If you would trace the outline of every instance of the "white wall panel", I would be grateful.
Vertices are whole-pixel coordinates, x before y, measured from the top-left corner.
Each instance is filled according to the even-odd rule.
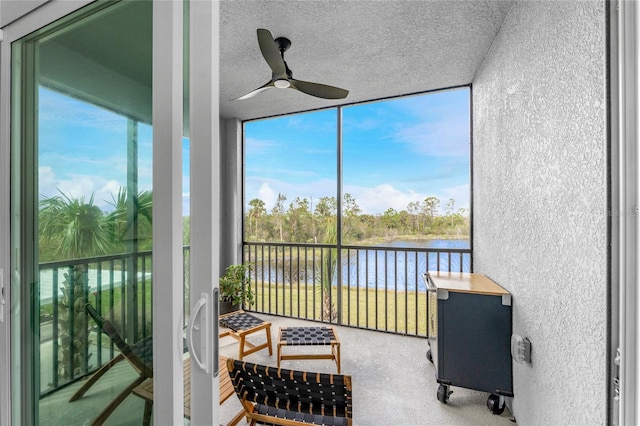
[[[474,267],[512,292],[514,303],[513,331],[532,340],[532,364],[514,364],[514,393],[513,408],[518,424],[605,424],[607,414],[607,192],[606,55],[605,3],[600,1],[560,2],[515,2],[473,82],[474,151]]]

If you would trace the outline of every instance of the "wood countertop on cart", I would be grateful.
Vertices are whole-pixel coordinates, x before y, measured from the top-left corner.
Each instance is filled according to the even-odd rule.
[[[508,295],[510,293],[499,285],[484,275],[476,273],[452,272],[429,271],[428,275],[431,281],[436,288],[454,292],[459,292],[490,295]]]

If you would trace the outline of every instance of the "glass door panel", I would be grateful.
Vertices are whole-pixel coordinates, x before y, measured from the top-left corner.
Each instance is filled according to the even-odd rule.
[[[22,255],[13,261],[20,273],[14,283],[20,298],[20,308],[13,311],[14,324],[20,325],[14,332],[13,342],[20,342],[21,375],[13,379],[22,381],[23,412],[27,406],[33,423],[50,425],[88,424],[102,414],[110,424],[141,424],[144,408],[144,400],[130,395],[119,404],[113,403],[141,374],[131,363],[121,360],[122,346],[101,331],[97,323],[86,314],[86,303],[113,326],[125,345],[139,344],[152,336],[152,129],[151,124],[152,56],[152,1],[136,1],[92,5],[27,37],[14,45],[14,80],[20,80],[18,109],[20,134],[14,133],[14,175],[20,174],[14,185],[13,213],[21,218],[19,229],[14,229],[13,245]],[[93,385],[83,387],[98,370],[113,364]],[[104,412],[111,402],[114,409],[111,413]]]

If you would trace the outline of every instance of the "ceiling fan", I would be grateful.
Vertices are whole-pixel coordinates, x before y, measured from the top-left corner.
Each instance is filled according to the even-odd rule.
[[[292,78],[292,73],[284,59],[284,53],[291,45],[291,41],[284,37],[279,37],[274,40],[270,31],[265,29],[258,29],[257,32],[258,43],[263,56],[272,71],[272,76],[271,80],[262,86],[234,100],[241,100],[250,98],[262,92],[274,87],[283,89],[288,88],[294,89],[312,96],[327,99],[344,99],[350,91],[336,87],[317,83],[298,80]]]

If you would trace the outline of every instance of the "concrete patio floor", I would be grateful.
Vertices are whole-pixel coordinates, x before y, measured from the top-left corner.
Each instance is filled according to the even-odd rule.
[[[345,327],[335,327],[341,344],[342,374],[352,375],[353,385],[353,424],[357,426],[488,425],[513,425],[514,421],[507,408],[502,415],[493,415],[486,407],[487,393],[452,387],[453,392],[447,405],[441,404],[436,397],[437,386],[434,367],[426,358],[427,343],[425,339]],[[81,399],[72,403],[67,402],[69,397],[82,383],[75,384],[41,400],[40,409],[41,424],[56,425],[74,425],[89,424],[95,415],[116,395],[118,390],[133,379],[133,370],[124,362],[116,366],[106,375]],[[245,357],[245,361],[276,366],[276,344],[279,327],[320,325],[316,322],[256,314],[260,318],[272,322],[273,355],[269,356],[266,349]],[[105,425],[138,425],[142,424],[143,402],[139,397],[129,396],[107,421]],[[336,373],[336,364],[329,360],[282,361],[283,368],[329,373]],[[220,407],[220,424],[226,424],[241,408],[239,401],[233,396]],[[220,340],[220,355],[237,358],[238,343],[229,336]],[[264,341],[264,333],[258,333],[248,339],[257,343]],[[288,348],[288,352],[296,352],[301,348]],[[157,421],[153,421],[155,425],[170,426]],[[314,350],[329,350],[325,346]],[[116,389],[108,389],[112,384]]]

